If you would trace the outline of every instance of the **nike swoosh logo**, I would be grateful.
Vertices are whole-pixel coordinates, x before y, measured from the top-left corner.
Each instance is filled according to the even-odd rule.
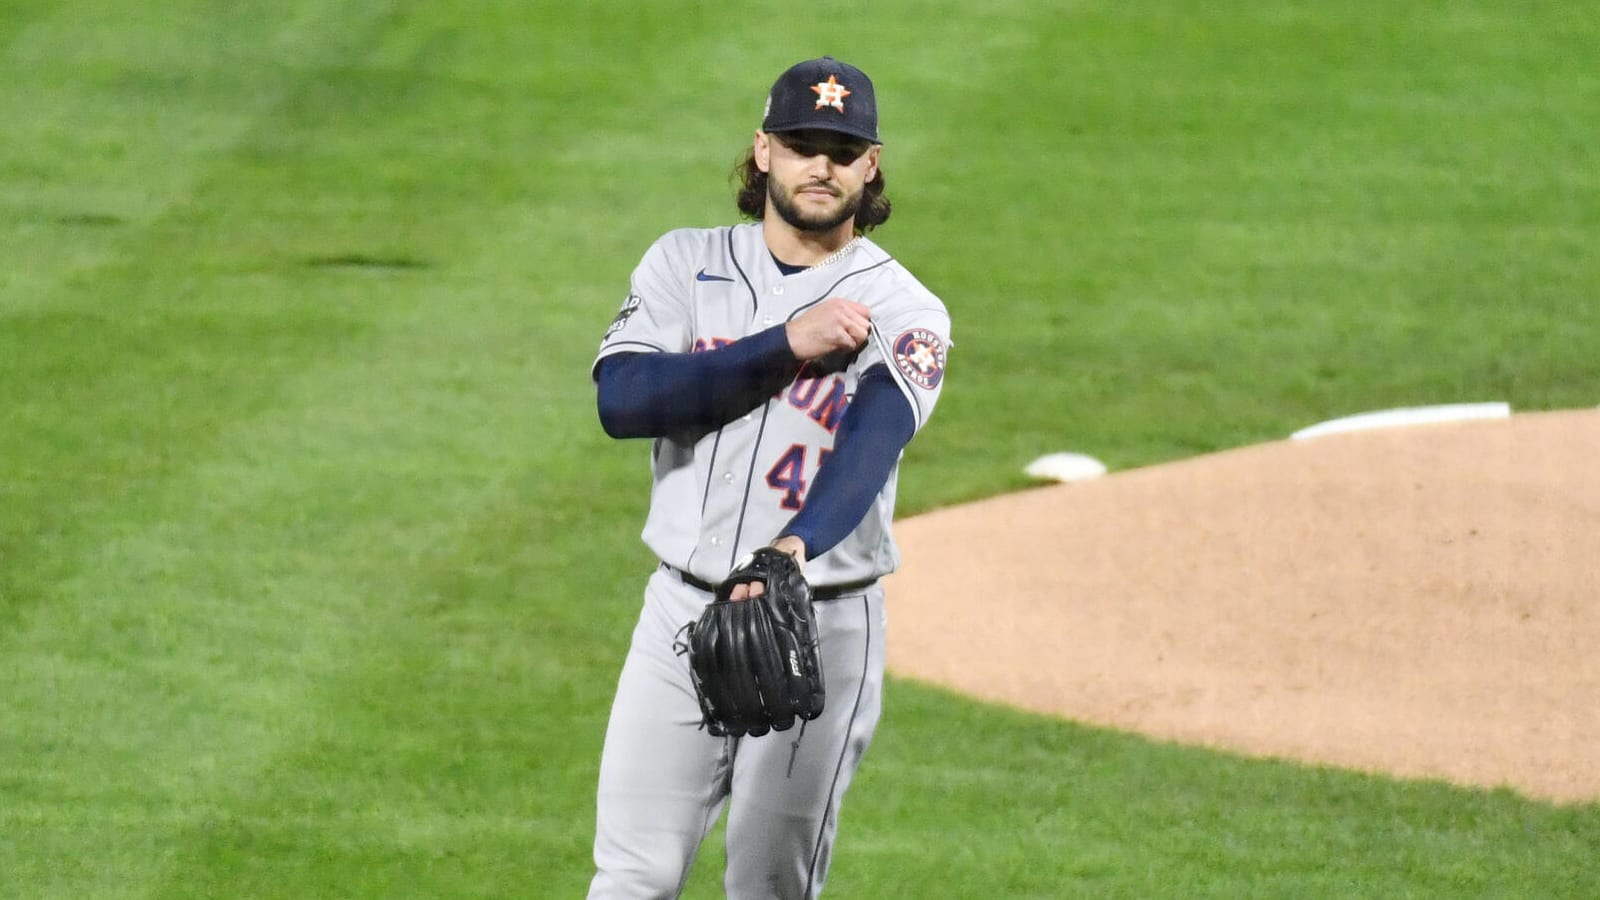
[[[733,278],[724,276],[708,274],[703,267],[696,275],[697,281],[706,282],[734,282]]]

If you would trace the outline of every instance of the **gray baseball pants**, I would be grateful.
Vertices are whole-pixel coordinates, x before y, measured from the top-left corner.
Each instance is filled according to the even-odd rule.
[[[682,625],[697,618],[711,596],[662,567],[647,582],[643,607],[619,680],[600,762],[591,900],[678,897],[700,847],[723,811],[727,809],[725,891],[730,900],[819,897],[828,868],[843,796],[871,740],[880,715],[885,648],[885,614],[882,583],[816,606],[826,694],[824,714],[805,725],[759,737],[717,738],[704,731],[686,657],[674,650]]]

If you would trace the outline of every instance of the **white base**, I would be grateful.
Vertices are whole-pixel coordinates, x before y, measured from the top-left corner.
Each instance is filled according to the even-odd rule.
[[[1025,474],[1033,478],[1063,482],[1073,482],[1086,480],[1102,476],[1107,472],[1106,466],[1092,457],[1078,453],[1060,452],[1050,454],[1037,458],[1024,469]]]
[[[1453,404],[1392,409],[1359,414],[1323,422],[1294,432],[1290,437],[1296,440],[1343,432],[1431,423],[1508,417],[1511,411],[1508,403],[1502,402]]]

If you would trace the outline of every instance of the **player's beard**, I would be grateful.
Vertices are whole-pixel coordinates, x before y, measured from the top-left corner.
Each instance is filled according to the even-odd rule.
[[[853,194],[844,196],[840,204],[833,211],[814,215],[807,215],[778,181],[768,176],[768,195],[773,207],[787,224],[800,231],[816,233],[829,232],[855,217],[862,203],[863,192],[859,190]]]

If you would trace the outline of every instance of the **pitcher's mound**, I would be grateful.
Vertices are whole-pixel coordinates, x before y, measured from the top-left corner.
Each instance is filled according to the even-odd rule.
[[[945,509],[897,523],[903,568],[889,580],[889,670],[990,700],[1090,723],[1229,750],[1489,787],[1506,786],[1556,802],[1600,800],[1600,424],[1600,412],[1582,411],[1349,433],[1266,444]]]

